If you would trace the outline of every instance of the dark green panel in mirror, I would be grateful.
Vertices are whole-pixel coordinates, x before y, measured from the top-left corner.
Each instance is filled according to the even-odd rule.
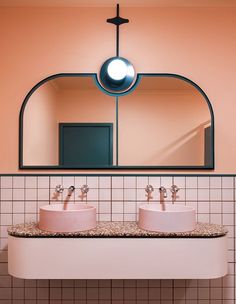
[[[113,166],[113,124],[91,123],[79,123],[75,124],[71,123],[60,123],[59,140],[59,165],[65,166],[78,167],[105,166]]]
[[[98,83],[96,74],[59,74],[47,78],[35,86],[28,94],[23,102],[20,114],[20,136],[19,161],[21,169],[58,169],[62,168],[75,169],[125,169],[214,169],[214,118],[211,105],[206,95],[195,83],[181,76],[170,74],[138,74],[136,83],[127,93],[110,96],[104,91]],[[62,144],[59,139],[59,126],[61,124],[87,125],[92,124],[111,126],[109,135],[99,138],[100,134],[97,129],[90,130],[90,137],[84,133],[78,132],[65,143],[61,150]],[[100,143],[98,151],[96,149],[96,143]],[[62,149],[66,160],[62,157]]]

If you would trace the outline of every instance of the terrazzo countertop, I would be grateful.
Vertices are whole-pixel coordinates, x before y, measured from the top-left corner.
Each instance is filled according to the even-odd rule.
[[[43,231],[38,228],[38,223],[32,222],[30,223],[20,224],[12,226],[8,229],[8,234],[17,237],[32,237],[30,238],[39,237],[67,237],[80,238],[84,237],[88,238],[93,237],[122,237],[139,238],[148,237],[155,238],[168,237],[173,238],[177,237],[190,238],[207,238],[218,237],[223,236],[227,234],[227,229],[223,226],[218,225],[214,224],[202,223],[197,223],[196,229],[190,232],[174,233],[168,233],[154,232],[143,230],[138,227],[136,222],[98,222],[97,227],[93,229],[81,232],[63,233],[59,233]]]

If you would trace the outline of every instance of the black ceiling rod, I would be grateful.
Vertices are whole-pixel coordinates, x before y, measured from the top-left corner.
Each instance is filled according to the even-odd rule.
[[[116,25],[116,56],[119,57],[119,26],[125,23],[128,23],[129,21],[129,19],[126,19],[119,16],[119,4],[117,4],[117,6],[116,13],[117,13],[116,17],[108,19],[107,20],[108,23],[112,23],[112,24]]]

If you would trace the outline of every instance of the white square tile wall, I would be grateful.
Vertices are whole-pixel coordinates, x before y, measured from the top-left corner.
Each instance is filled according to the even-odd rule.
[[[235,263],[235,176],[146,176],[142,175],[136,176],[87,176],[55,175],[49,176],[45,175],[33,176],[0,176],[0,237],[0,304],[111,304],[183,304],[236,304]],[[88,185],[90,189],[84,203],[88,202],[97,208],[97,218],[101,221],[136,221],[139,205],[146,202],[145,186],[149,184],[154,187],[153,202],[159,202],[159,196],[158,187],[163,186],[168,188],[168,195],[167,202],[171,201],[170,185],[176,184],[180,189],[176,203],[191,205],[197,210],[197,220],[226,225],[229,231],[228,254],[228,261],[229,273],[226,277],[213,280],[22,280],[9,276],[7,270],[7,227],[13,224],[38,220],[38,211],[40,206],[50,203],[62,203],[70,186],[75,186],[76,189],[71,198],[71,203],[80,202],[81,198],[80,186]],[[59,196],[57,201],[54,197],[55,187],[60,184],[65,188],[64,193]]]

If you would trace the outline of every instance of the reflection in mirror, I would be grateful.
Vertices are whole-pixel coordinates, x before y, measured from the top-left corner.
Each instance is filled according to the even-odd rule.
[[[119,166],[206,166],[210,167],[212,164],[213,142],[211,114],[206,99],[195,86],[189,82],[185,81],[179,77],[143,75],[136,89],[129,94],[119,98],[119,135],[118,140],[119,162]]]
[[[200,88],[189,80],[177,75],[153,74],[138,74],[139,80],[136,87],[126,95],[116,97],[107,95],[97,86],[95,74],[60,74],[48,78],[37,85],[28,94],[22,106],[20,120],[20,164],[21,168],[98,168],[171,168],[175,169],[188,168],[213,168],[214,146],[214,119],[210,102]]]
[[[45,82],[35,90],[30,97],[24,110],[23,123],[23,166],[48,166],[87,167],[108,167],[113,165],[116,161],[116,111],[115,98],[104,94],[96,85],[92,75],[70,76],[53,78]]]

